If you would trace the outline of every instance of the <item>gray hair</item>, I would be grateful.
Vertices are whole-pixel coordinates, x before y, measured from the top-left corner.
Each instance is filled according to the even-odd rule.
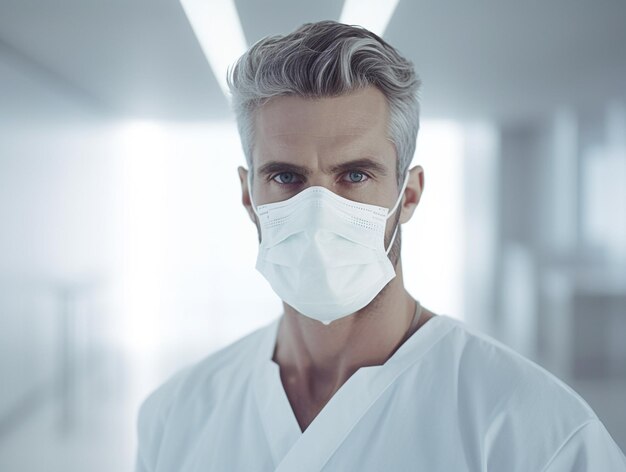
[[[256,110],[273,97],[291,95],[307,98],[336,97],[374,84],[385,95],[389,108],[388,139],[394,144],[397,155],[397,180],[400,185],[414,155],[419,124],[419,90],[421,82],[414,69],[413,63],[400,55],[398,51],[378,36],[364,28],[326,20],[314,23],[306,23],[287,35],[268,36],[256,42],[227,72],[227,80],[232,96],[232,105],[248,167],[252,170],[252,152],[254,140],[254,119]]]

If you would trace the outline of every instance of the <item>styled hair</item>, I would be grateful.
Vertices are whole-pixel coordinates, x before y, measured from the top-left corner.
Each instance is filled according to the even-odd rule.
[[[306,23],[287,35],[268,36],[258,41],[227,70],[227,81],[232,97],[231,105],[235,114],[242,145],[248,166],[252,171],[252,153],[255,136],[255,111],[273,97],[291,95],[307,98],[319,98],[334,97],[374,85],[385,95],[389,109],[389,119],[387,137],[395,146],[397,157],[396,169],[399,186],[414,156],[419,125],[419,91],[421,82],[414,69],[413,63],[400,55],[398,51],[378,36],[363,27],[348,25],[334,21],[325,20],[313,23]]]

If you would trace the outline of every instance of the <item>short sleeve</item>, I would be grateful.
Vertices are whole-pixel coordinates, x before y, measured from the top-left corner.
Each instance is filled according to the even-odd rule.
[[[173,402],[180,381],[188,369],[182,369],[151,393],[141,404],[138,412],[137,421],[137,449],[135,459],[135,472],[154,472],[157,466],[156,462],[157,460],[167,416]]]
[[[582,472],[601,471],[626,472],[626,458],[601,422],[597,419],[592,419],[582,425],[575,431],[568,438],[561,446],[542,470],[544,472]]]

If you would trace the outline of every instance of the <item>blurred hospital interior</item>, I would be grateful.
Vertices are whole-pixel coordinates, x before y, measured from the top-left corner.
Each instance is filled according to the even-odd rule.
[[[0,471],[122,471],[134,468],[137,407],[146,395],[178,369],[200,359],[280,316],[282,304],[256,269],[257,233],[242,206],[237,167],[245,162],[226,88],[226,67],[263,36],[287,33],[304,23],[326,19],[361,25],[379,34],[413,62],[422,80],[422,120],[413,164],[425,168],[425,190],[418,209],[403,229],[403,269],[408,291],[431,311],[455,317],[512,347],[569,384],[591,405],[623,451],[626,445],[626,3],[614,1],[486,2],[361,1],[143,0],[0,0]]]

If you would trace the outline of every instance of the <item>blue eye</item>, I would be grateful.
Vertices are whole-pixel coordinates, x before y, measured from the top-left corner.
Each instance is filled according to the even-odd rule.
[[[356,183],[364,182],[368,178],[366,174],[362,172],[358,171],[351,171],[347,173],[347,175],[349,182]]]
[[[280,184],[284,184],[286,185],[296,183],[296,177],[294,173],[292,172],[282,172],[273,177],[272,180],[273,180]]]

